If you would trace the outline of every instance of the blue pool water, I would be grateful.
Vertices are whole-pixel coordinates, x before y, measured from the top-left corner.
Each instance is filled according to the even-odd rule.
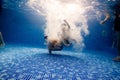
[[[4,41],[6,45],[5,46],[0,48],[0,80],[120,80],[120,62],[115,62],[111,59],[117,56],[117,50],[114,44],[114,46],[113,47],[114,35],[114,31],[112,30],[113,24],[113,18],[111,18],[103,25],[99,24],[99,22],[96,18],[88,19],[88,25],[89,35],[85,36],[83,36],[85,46],[84,46],[83,50],[74,49],[73,46],[67,47],[63,47],[65,48],[61,51],[55,51],[50,55],[45,44],[44,37],[44,32],[43,27],[46,23],[44,17],[39,15],[34,11],[29,8],[26,5],[27,0],[0,0],[0,5],[4,9],[0,10],[0,31],[2,34]],[[97,0],[108,6],[113,6],[118,0]],[[98,9],[102,7],[101,6],[97,7]],[[94,14],[92,12],[88,14]],[[96,0],[91,0],[94,1],[98,1]]]
[[[0,54],[0,79],[3,80],[59,80],[57,79],[62,80],[119,80],[120,78],[120,64],[119,62],[115,62],[110,59],[113,57],[104,52],[87,51],[79,52],[66,51],[54,52],[52,55],[48,54],[48,50],[43,48],[28,47],[15,45],[10,45],[3,48],[1,49]]]

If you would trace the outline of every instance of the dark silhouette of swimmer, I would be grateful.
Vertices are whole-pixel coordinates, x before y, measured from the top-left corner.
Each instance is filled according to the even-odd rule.
[[[117,42],[118,56],[112,60],[117,61],[119,61],[120,63],[120,1],[119,4],[116,5],[114,9],[115,13],[114,11],[115,15],[114,24],[114,29],[116,33]]]
[[[119,3],[115,5],[113,9],[115,19],[114,17],[114,30],[116,33],[117,47],[118,52],[118,56],[115,58],[112,59],[115,61],[119,61],[120,63],[120,1]],[[109,18],[111,16],[108,14],[106,14],[106,16],[104,20],[100,22],[102,23],[101,24],[105,23]],[[113,41],[113,43],[114,43],[114,42]]]
[[[0,16],[2,13],[2,0],[0,0]]]
[[[3,47],[5,45],[2,35],[1,31],[0,33],[0,47]]]

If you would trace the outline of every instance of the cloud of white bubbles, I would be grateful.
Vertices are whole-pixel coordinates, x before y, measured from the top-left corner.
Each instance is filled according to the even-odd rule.
[[[95,5],[99,5],[99,3],[95,0],[29,0],[27,4],[34,10],[37,12],[41,15],[45,17],[46,22],[46,26],[45,31],[44,29],[45,34],[49,36],[49,38],[59,39],[58,33],[61,32],[61,27],[62,29],[61,25],[63,22],[63,20],[66,20],[69,24],[71,28],[70,27],[70,32],[69,34],[71,39],[73,39],[77,42],[72,44],[75,46],[73,47],[80,47],[78,48],[84,47],[83,37],[84,35],[88,35],[89,33],[88,29],[88,25],[87,23],[89,15],[88,16],[89,11],[94,11],[95,7]],[[99,14],[100,13],[96,11],[95,13]]]

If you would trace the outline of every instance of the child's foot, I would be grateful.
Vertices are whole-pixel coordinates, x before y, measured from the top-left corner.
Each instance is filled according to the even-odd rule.
[[[115,61],[120,62],[120,56],[119,56],[115,58],[112,59]]]

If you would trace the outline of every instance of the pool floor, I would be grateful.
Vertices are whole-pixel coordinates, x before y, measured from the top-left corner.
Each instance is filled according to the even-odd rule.
[[[109,55],[104,55],[104,52],[86,51],[87,52],[77,52],[67,51],[53,52],[53,54],[48,54],[48,50],[47,49],[31,47],[17,46],[11,45],[0,49],[0,80],[120,80],[120,62],[116,62],[112,61],[112,57],[107,56]]]

